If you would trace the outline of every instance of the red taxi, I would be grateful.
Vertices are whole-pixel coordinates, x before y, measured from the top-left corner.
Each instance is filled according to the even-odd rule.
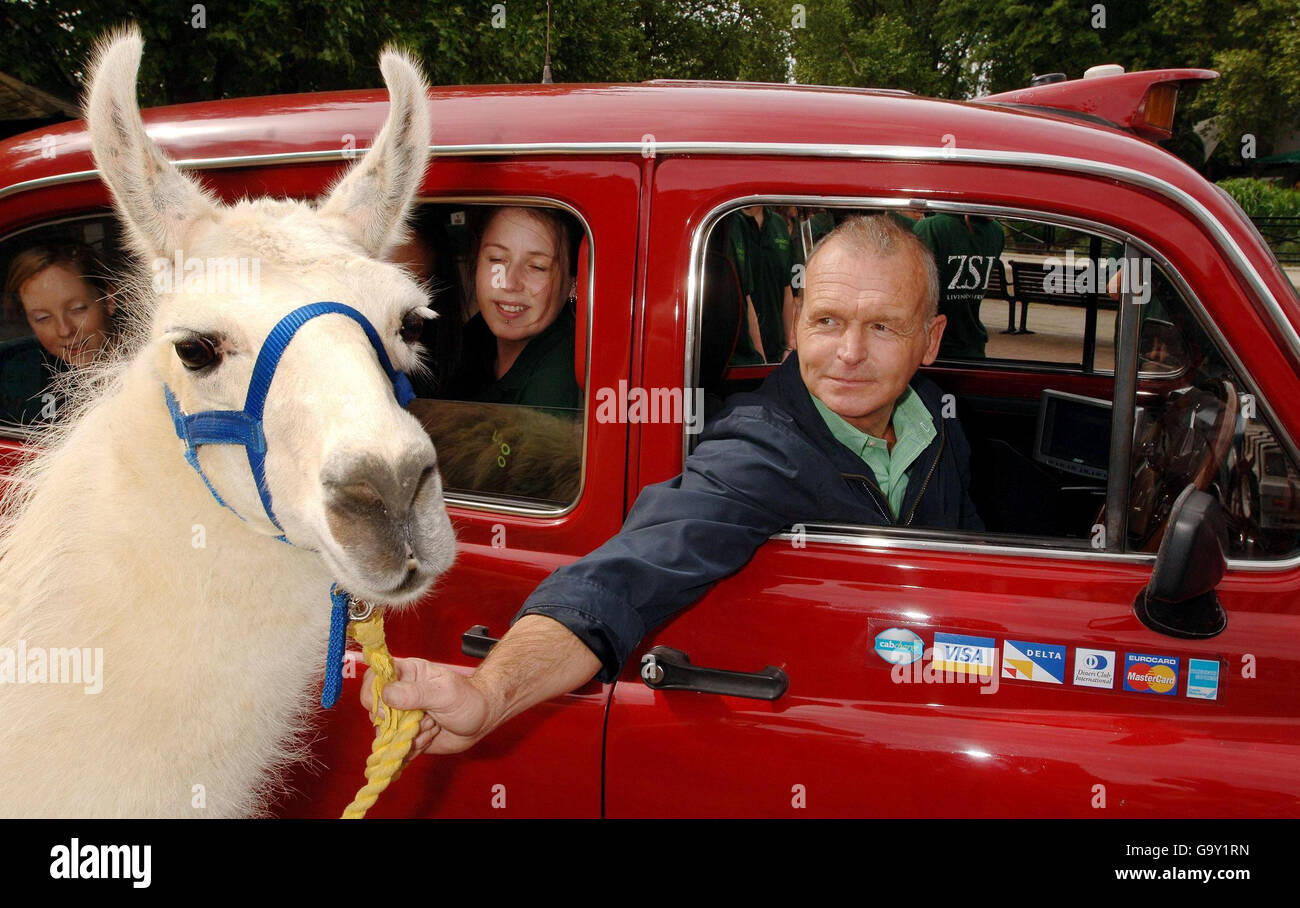
[[[808,524],[771,538],[747,566],[645,638],[615,684],[594,683],[518,716],[462,756],[417,759],[371,811],[372,816],[1298,816],[1300,798],[1300,304],[1288,278],[1235,202],[1152,141],[1168,136],[1178,87],[1212,73],[1176,70],[1075,80],[957,104],[888,91],[710,83],[446,87],[430,91],[435,140],[420,200],[422,219],[438,228],[452,298],[474,225],[491,205],[537,205],[562,209],[581,229],[574,372],[586,405],[574,420],[430,399],[411,404],[435,438],[460,547],[457,563],[419,608],[389,617],[390,650],[472,670],[541,579],[614,535],[641,488],[679,473],[704,415],[775,368],[734,361],[745,301],[723,241],[727,219],[760,205],[806,253],[820,223],[857,211],[986,218],[1003,226],[1004,252],[968,269],[985,293],[986,358],[941,360],[924,371],[945,391],[972,444],[972,492],[985,532]],[[379,129],[388,108],[383,90],[249,99],[148,110],[149,135],[227,201],[243,195],[318,196]],[[117,230],[80,121],[0,142],[0,268],[27,245],[59,239],[116,252]],[[281,816],[337,816],[357,788],[373,734],[350,669],[341,703],[323,717],[313,756],[276,807]],[[0,350],[23,330],[10,318]]]

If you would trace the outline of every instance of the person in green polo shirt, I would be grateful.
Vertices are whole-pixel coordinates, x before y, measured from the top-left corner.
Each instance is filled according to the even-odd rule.
[[[474,287],[478,312],[465,326],[461,362],[444,395],[448,398],[576,411],[583,407],[574,371],[576,278],[572,260],[573,243],[570,228],[559,213],[547,208],[503,207],[493,212],[484,227],[477,254]]]
[[[778,211],[758,205],[745,208],[727,217],[727,254],[736,267],[748,305],[749,315],[743,324],[749,328],[742,331],[732,363],[779,362],[789,345],[794,303],[791,285],[793,258],[789,233],[785,220]]]
[[[948,318],[939,355],[946,358],[984,359],[988,335],[980,319],[980,310],[994,262],[1002,253],[1005,241],[1001,224],[986,218],[938,213],[915,222],[914,231],[933,252],[940,275],[940,313]]]

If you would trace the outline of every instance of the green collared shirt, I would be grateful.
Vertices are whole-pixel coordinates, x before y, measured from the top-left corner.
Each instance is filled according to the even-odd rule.
[[[869,466],[894,515],[898,516],[908,483],[907,471],[937,435],[931,414],[910,385],[896,403],[891,418],[896,440],[892,452],[885,440],[861,431],[824,405],[815,395],[809,395],[833,436]]]
[[[550,326],[527,342],[508,371],[499,379],[495,377],[497,342],[480,313],[465,324],[461,363],[446,392],[449,399],[511,404],[580,412],[584,402],[574,373],[575,345],[575,317],[570,307],[565,306]]]

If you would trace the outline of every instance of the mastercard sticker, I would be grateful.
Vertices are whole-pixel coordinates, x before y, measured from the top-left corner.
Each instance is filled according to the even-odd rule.
[[[1124,690],[1133,692],[1168,695],[1176,695],[1180,658],[1148,654],[1126,653],[1124,684]]]

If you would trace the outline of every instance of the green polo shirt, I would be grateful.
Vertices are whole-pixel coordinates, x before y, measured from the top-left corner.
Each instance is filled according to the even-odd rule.
[[[913,230],[932,251],[936,259],[940,280],[939,310],[947,319],[939,354],[942,358],[985,359],[988,334],[980,319],[980,308],[986,292],[991,271],[1004,249],[1004,235],[1001,223],[973,216],[968,219],[945,213],[929,216],[915,223]]]
[[[549,327],[528,341],[509,370],[499,379],[495,378],[494,367],[497,350],[496,339],[479,313],[465,325],[461,363],[445,394],[446,398],[491,403],[501,403],[575,411],[581,410],[583,402],[574,372],[575,346],[575,316],[567,305]]]
[[[783,317],[785,288],[791,285],[793,260],[790,236],[784,218],[773,209],[765,208],[762,228],[754,218],[739,210],[728,217],[727,253],[738,271],[743,292],[753,300],[767,362],[778,362],[785,348]],[[733,363],[758,362],[758,356],[749,339],[746,317],[742,317],[740,334]]]
[[[908,483],[907,471],[937,435],[930,412],[915,391],[909,387],[895,404],[891,420],[896,438],[892,451],[885,440],[861,431],[824,405],[815,395],[809,395],[833,436],[869,466],[895,517],[899,514]]]

